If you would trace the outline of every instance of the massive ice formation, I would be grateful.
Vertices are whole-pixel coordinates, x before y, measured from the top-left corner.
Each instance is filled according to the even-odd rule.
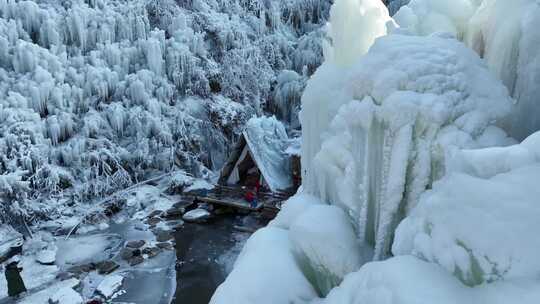
[[[442,31],[452,33],[483,57],[492,72],[501,79],[517,102],[513,115],[506,121],[506,126],[512,135],[520,139],[540,129],[540,120],[537,115],[530,115],[540,103],[540,56],[537,50],[540,44],[540,33],[535,30],[540,24],[540,4],[534,0],[518,0],[514,1],[496,0],[461,0],[457,1],[439,0],[430,1],[424,0],[413,0],[406,6],[402,7],[394,17],[396,21],[401,27],[400,31],[406,31],[410,33],[424,35]]]
[[[284,302],[322,304],[505,303],[536,303],[540,295],[539,280],[540,266],[535,255],[540,249],[535,233],[540,212],[537,198],[540,194],[535,184],[540,175],[539,132],[518,145],[504,130],[509,127],[509,114],[525,115],[515,109],[528,103],[520,99],[516,108],[510,93],[528,94],[536,90],[537,56],[531,49],[519,50],[519,57],[502,41],[512,41],[516,21],[521,15],[524,23],[534,25],[537,4],[532,1],[517,1],[515,7],[501,1],[431,1],[413,0],[397,14],[402,28],[395,28],[381,8],[373,1],[344,1],[337,1],[332,16],[330,34],[334,44],[326,48],[326,61],[311,78],[302,97],[302,149],[303,185],[300,193],[289,201],[272,225],[288,230],[288,249],[296,258],[293,275],[300,269],[322,298],[300,300],[294,294]],[[341,279],[344,273],[356,267],[347,253],[356,251],[357,243],[360,249],[356,262],[363,263],[362,255],[369,254],[369,259],[386,261],[369,262],[344,277],[340,284],[325,295],[325,291]],[[512,67],[529,69],[523,90],[508,84]],[[234,294],[242,280],[230,276],[219,295]],[[366,31],[356,32],[361,21],[348,19],[356,10],[361,18],[376,19]],[[526,124],[534,120],[532,111],[522,118],[525,124],[511,126],[510,130],[527,132]],[[535,34],[522,34],[519,44],[535,45]],[[478,22],[474,40],[466,39],[471,20]],[[482,51],[477,52],[467,47],[472,40],[480,43]],[[509,18],[502,20],[494,17],[506,10]],[[339,36],[334,32],[334,23],[340,27]],[[346,214],[332,211],[339,206]],[[325,223],[328,218],[342,223]],[[247,264],[240,261],[237,267],[245,268]],[[502,73],[497,72],[497,64],[501,64]],[[392,34],[378,38],[388,30]],[[510,63],[518,57],[519,64]],[[300,291],[304,283],[297,282]]]
[[[413,212],[402,222],[397,230],[393,250],[395,257],[385,261],[366,264],[358,271],[347,276],[340,286],[332,290],[324,300],[317,299],[311,303],[326,304],[383,303],[387,304],[450,303],[472,304],[477,303],[536,303],[540,295],[540,285],[537,278],[540,267],[537,257],[540,246],[536,233],[540,214],[540,206],[537,199],[540,193],[536,184],[540,173],[540,133],[535,133],[519,145],[501,148],[491,148],[455,151],[449,166],[450,174],[434,184],[433,190],[426,192]]]
[[[316,194],[323,200],[345,208],[356,226],[359,237],[375,247],[374,259],[385,258],[389,252],[393,230],[406,213],[414,207],[421,193],[431,186],[432,181],[444,175],[445,154],[454,147],[478,147],[485,136],[498,136],[491,125],[509,112],[511,102],[506,89],[485,67],[476,54],[454,39],[443,36],[422,37],[391,35],[379,39],[366,54],[353,66],[340,72],[319,70],[309,84],[304,99],[301,117],[304,129],[303,141],[304,187],[309,193]],[[313,98],[316,87],[324,87],[329,91],[326,95]],[[325,82],[328,76],[341,84],[336,87]],[[487,129],[491,135],[484,134]]]
[[[512,279],[537,276],[540,266],[537,255],[540,249],[540,241],[535,235],[539,228],[540,206],[538,199],[540,192],[537,183],[540,172],[540,133],[535,133],[519,145],[501,148],[488,148],[476,150],[463,150],[455,153],[449,166],[450,173],[435,184],[432,190],[423,195],[418,206],[400,225],[396,232],[396,240],[393,245],[393,254],[398,255],[411,254],[427,261],[439,264],[449,272],[454,274],[466,284],[473,285],[504,279]]]

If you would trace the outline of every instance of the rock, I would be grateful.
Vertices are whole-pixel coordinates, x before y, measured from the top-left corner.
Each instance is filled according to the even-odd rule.
[[[156,246],[161,249],[166,250],[171,250],[173,249],[173,245],[171,243],[167,242],[159,242],[161,243],[157,243]]]
[[[166,225],[171,228],[171,229],[176,230],[183,226],[184,222],[183,220],[174,220],[166,222]]]
[[[131,259],[130,258],[128,262],[130,266],[134,266],[139,264],[143,262],[144,260],[144,258],[140,255],[136,256],[133,256]]]
[[[36,259],[37,262],[43,265],[52,265],[55,263],[56,257],[56,251],[54,250],[42,250],[37,254]]]
[[[106,216],[110,217],[115,214],[116,214],[122,210],[126,204],[127,200],[126,199],[122,199],[108,204],[103,211],[103,212]]]
[[[156,217],[161,217],[163,215],[163,211],[159,210],[155,210],[148,215],[149,218]]]
[[[190,211],[186,213],[182,217],[184,221],[189,222],[201,223],[206,221],[211,215],[209,211],[205,209],[199,208]]]
[[[134,249],[143,247],[144,246],[146,242],[143,240],[139,240],[137,241],[130,241],[126,243],[126,247],[129,248],[134,248]]]
[[[164,242],[169,240],[173,238],[173,235],[168,231],[161,230],[157,230],[155,234],[156,234],[156,238],[157,242]]]
[[[151,217],[146,220],[146,223],[151,226],[155,226],[156,225],[162,221],[163,220],[157,217]]]
[[[176,208],[173,207],[173,208],[168,209],[165,214],[165,217],[169,219],[173,218],[177,218],[181,217],[184,213],[185,212],[185,208],[184,207]]]
[[[116,275],[111,275],[104,278],[102,282],[97,286],[96,291],[96,292],[102,296],[106,299],[110,298],[121,288],[122,284],[124,278],[120,275],[114,274]]]
[[[55,277],[57,280],[62,281],[70,279],[74,277],[72,273],[66,272],[59,272]]]
[[[89,264],[85,264],[73,266],[67,269],[67,272],[72,273],[78,275],[85,273],[87,273],[96,269],[96,265],[93,263],[87,263]]]
[[[124,260],[129,261],[132,257],[141,255],[141,250],[139,249],[130,248],[126,247],[127,248],[123,248],[120,252],[120,257]]]
[[[142,254],[147,256],[148,258],[152,258],[156,256],[160,253],[161,249],[157,247],[147,247],[142,250]]]
[[[116,263],[110,260],[106,260],[108,261],[103,261],[96,264],[96,268],[99,274],[109,274],[119,268],[119,265]]]

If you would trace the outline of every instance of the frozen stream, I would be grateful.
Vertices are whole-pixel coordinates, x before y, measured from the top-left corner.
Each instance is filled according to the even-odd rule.
[[[186,223],[175,232],[177,259],[177,284],[175,298],[172,303],[179,304],[207,304],[218,285],[223,282],[248,237],[249,233],[240,232],[234,229],[234,225],[259,226],[263,221],[249,216],[238,216],[229,215],[221,216],[206,224],[196,224]]]

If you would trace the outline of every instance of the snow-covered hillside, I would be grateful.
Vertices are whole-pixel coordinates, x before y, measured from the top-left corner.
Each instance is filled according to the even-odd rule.
[[[539,42],[533,25],[540,19],[540,4],[537,0],[510,1],[498,0],[412,0],[392,17],[379,0],[337,0],[332,8],[324,63],[310,79],[303,95],[301,112],[303,185],[298,194],[286,203],[276,220],[249,240],[228,279],[217,290],[211,303],[250,303],[257,299],[262,303],[304,303],[319,304],[518,303],[536,303],[540,297],[540,268],[534,256],[540,247],[535,237],[539,212],[537,181],[540,176],[539,137],[537,121],[539,104],[537,91],[540,85],[537,49]],[[258,269],[252,254],[264,255],[264,239],[273,239],[280,247],[271,250],[279,259],[266,258],[267,265]],[[288,277],[287,284],[271,291],[267,290],[277,275]],[[242,289],[248,283],[249,291]]]
[[[294,126],[298,124],[295,112],[299,108],[301,92],[308,77],[322,62],[321,28],[327,18],[330,0],[247,1],[99,0],[42,1],[0,0],[0,195],[2,212],[26,214],[27,218],[57,209],[49,199],[59,200],[71,193],[76,201],[102,196],[135,183],[153,174],[180,168],[199,176],[208,175],[208,169],[219,169],[246,120],[253,115],[271,111]]]

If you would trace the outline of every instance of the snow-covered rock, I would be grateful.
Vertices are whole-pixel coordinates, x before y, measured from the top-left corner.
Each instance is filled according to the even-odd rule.
[[[299,265],[307,279],[312,283],[320,295],[326,295],[331,289],[340,284],[346,274],[355,271],[366,261],[352,225],[344,211],[338,207],[326,205],[317,205],[309,208],[295,220],[290,228],[289,235],[293,252]]]
[[[202,208],[198,208],[187,212],[183,215],[182,219],[187,222],[203,222],[207,220],[211,215],[211,213],[207,210]]]
[[[124,278],[122,275],[114,274],[113,275],[109,275],[104,278],[99,284],[96,289],[97,294],[98,293],[106,299],[108,299],[112,297],[118,291],[119,291],[122,285]]]
[[[51,265],[55,263],[56,259],[56,250],[48,249],[46,249],[39,252],[36,257],[36,261],[40,263],[41,264],[47,265]]]

